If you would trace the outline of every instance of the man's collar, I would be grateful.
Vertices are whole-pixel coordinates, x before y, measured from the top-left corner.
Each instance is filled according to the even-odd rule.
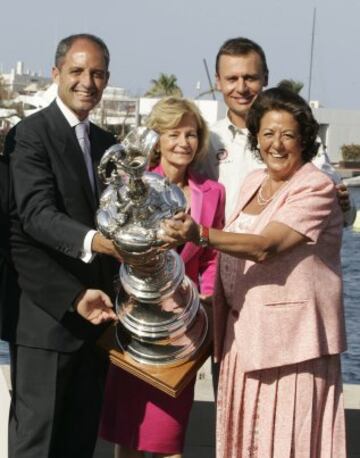
[[[89,127],[89,119],[88,117],[81,121],[79,119],[64,103],[58,95],[56,98],[56,102],[60,110],[70,125],[71,127],[75,127],[77,125],[81,122],[87,124]]]
[[[225,120],[226,119],[227,128],[228,128],[234,138],[237,135],[235,134],[243,135],[247,135],[248,133],[248,129],[246,128],[241,128],[237,127],[230,119],[229,112],[228,110]]]

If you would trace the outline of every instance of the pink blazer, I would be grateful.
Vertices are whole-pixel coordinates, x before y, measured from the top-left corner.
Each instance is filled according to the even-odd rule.
[[[309,241],[280,254],[262,263],[238,259],[234,262],[236,279],[226,271],[226,255],[221,253],[214,296],[215,354],[217,361],[230,345],[224,334],[228,315],[231,311],[237,349],[241,355],[240,364],[244,372],[292,364],[326,355],[339,353],[346,349],[343,309],[340,251],[343,219],[332,181],[312,164],[308,162],[299,170],[271,203],[259,215],[250,233],[259,234],[270,221],[278,221],[308,237]],[[229,222],[233,221],[258,189],[265,175],[264,169],[249,174],[243,185],[237,207]]]
[[[199,174],[189,171],[188,176],[189,185],[191,192],[191,215],[195,221],[208,227],[212,227],[222,229],[224,225],[225,191],[224,186]],[[181,256],[185,264],[185,269],[186,273],[196,284],[202,294],[211,295],[213,292],[215,280],[217,252],[211,248],[202,248],[189,242],[184,245]],[[165,175],[160,165],[150,170],[163,176]],[[202,279],[199,286],[199,277]]]

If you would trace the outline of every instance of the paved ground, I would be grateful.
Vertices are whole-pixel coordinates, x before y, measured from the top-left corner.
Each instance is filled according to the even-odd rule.
[[[186,439],[186,445],[184,453],[184,458],[215,458],[214,446],[215,438],[215,412],[209,362],[206,362],[203,368],[199,371],[198,376],[195,393],[195,402],[192,411]],[[348,447],[348,458],[360,458],[360,385],[344,385]],[[93,458],[114,458],[114,449],[112,445],[100,440],[99,441]],[[5,366],[5,371],[7,374],[8,370]]]

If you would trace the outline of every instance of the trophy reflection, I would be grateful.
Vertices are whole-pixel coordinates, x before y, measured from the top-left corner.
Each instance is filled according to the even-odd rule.
[[[201,346],[205,339],[208,329],[208,320],[206,312],[200,302],[197,288],[185,274],[184,263],[176,250],[165,250],[159,237],[161,221],[186,208],[185,197],[180,189],[158,174],[147,172],[149,157],[158,140],[158,135],[153,131],[142,127],[130,132],[122,144],[114,145],[106,151],[99,165],[99,174],[107,186],[100,199],[100,205],[97,215],[97,223],[99,231],[112,240],[124,257],[124,263],[120,266],[119,278],[123,291],[116,296],[116,311],[119,321],[116,327],[116,338],[120,347],[136,361],[151,365],[178,365],[190,359]]]

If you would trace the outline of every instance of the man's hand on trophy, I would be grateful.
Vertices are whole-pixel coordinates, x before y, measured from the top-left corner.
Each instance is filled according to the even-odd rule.
[[[123,259],[121,255],[115,246],[112,240],[108,239],[101,234],[102,233],[97,232],[94,236],[92,240],[92,245],[91,247],[93,252],[104,254],[111,256],[118,260],[119,262],[123,262]]]
[[[113,310],[113,305],[108,295],[106,295],[103,291],[99,290],[91,289],[87,289],[82,292],[75,301],[74,308],[84,319],[88,320],[91,324],[97,325],[109,321],[113,320],[117,320],[117,316]]]
[[[191,218],[191,216],[184,212],[179,212],[171,218],[163,221],[161,227],[162,231],[159,231],[159,236],[165,243],[170,244],[180,245],[186,242],[190,241],[194,243],[198,243],[199,237],[199,227],[197,223]]]

